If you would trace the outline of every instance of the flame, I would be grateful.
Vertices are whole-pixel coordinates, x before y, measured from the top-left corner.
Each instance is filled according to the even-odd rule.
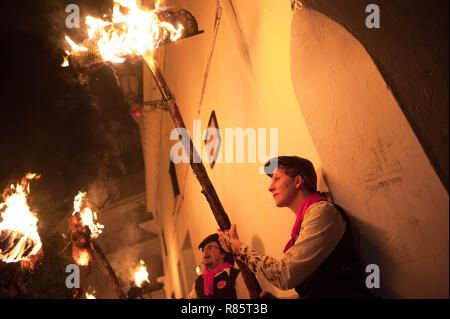
[[[138,287],[142,287],[143,283],[146,282],[150,283],[150,282],[148,278],[149,275],[147,269],[143,260],[140,260],[140,263],[136,268],[134,275],[134,279],[135,283]]]
[[[66,41],[68,42],[71,47],[73,51],[88,51],[88,48],[87,48],[83,46],[78,45],[67,36],[65,36]],[[66,53],[67,55],[67,51],[66,49]],[[69,50],[69,54],[70,56],[70,52]]]
[[[88,292],[85,293],[86,299],[96,299],[95,295],[96,291],[94,291],[96,290],[92,291],[92,293]]]
[[[75,262],[80,266],[88,266],[92,260],[92,250],[93,248],[91,239],[96,239],[102,232],[104,226],[97,222],[97,214],[89,206],[86,195],[86,192],[80,192],[75,196],[74,203],[74,210],[71,218],[70,219],[70,226],[72,245],[72,255]]]
[[[143,55],[157,48],[160,44],[168,39],[175,41],[181,37],[184,29],[184,27],[180,24],[176,27],[169,23],[159,20],[157,13],[160,9],[160,0],[156,1],[154,10],[147,10],[141,9],[138,5],[138,0],[114,0],[112,21],[107,21],[89,16],[85,19],[88,26],[89,43],[95,42],[100,54],[104,61],[120,63],[125,61],[125,56],[130,55]],[[70,45],[73,52],[87,51],[88,48],[76,44],[66,35],[66,40]]]
[[[62,62],[61,67],[65,67],[69,66],[69,63],[68,56],[70,56],[70,54],[71,54],[69,50],[65,50],[66,56],[62,57],[64,58],[63,64]],[[67,37],[69,41],[70,40],[71,42],[70,38]]]
[[[64,57],[64,60],[62,64],[61,63],[61,67],[65,67],[69,66],[69,62],[67,57]]]
[[[74,210],[73,215],[80,213],[81,222],[83,226],[88,226],[91,232],[90,237],[93,239],[97,238],[102,232],[104,226],[99,223],[96,223],[97,219],[97,213],[91,210],[91,208],[87,207],[86,203],[87,201],[86,197],[87,193],[85,192],[80,192],[75,196],[74,205]]]
[[[73,254],[73,257],[77,265],[82,266],[87,266],[91,263],[92,259],[92,255],[90,253],[87,249],[77,249],[79,250],[75,250]]]
[[[35,213],[33,213],[27,203],[27,197],[30,192],[30,185],[28,181],[41,177],[28,172],[21,182],[15,185],[11,184],[5,191],[3,195],[5,202],[0,203],[0,211],[5,210],[1,214],[2,220],[0,223],[0,254],[0,259],[6,263],[22,261],[30,261],[30,257],[34,256],[40,251],[42,244],[37,229],[37,225],[38,219]]]

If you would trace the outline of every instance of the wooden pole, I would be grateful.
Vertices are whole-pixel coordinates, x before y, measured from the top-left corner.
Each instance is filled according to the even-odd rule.
[[[117,277],[109,262],[99,244],[92,242],[93,249],[100,258],[105,267],[106,270],[112,282],[113,286],[113,288],[120,300],[121,299],[127,299],[127,297],[124,292],[123,292]]]
[[[190,137],[189,150],[185,150],[190,156],[190,165],[194,173],[202,188],[202,192],[209,204],[216,220],[221,230],[226,230],[230,228],[231,224],[228,216],[225,212],[220,200],[201,160],[201,158],[194,147],[192,139]],[[142,57],[149,67],[152,73],[163,99],[167,103],[172,118],[176,127],[186,129],[185,124],[178,107],[157,63],[150,54],[146,54]],[[254,274],[250,270],[245,263],[236,260],[237,263],[249,292],[252,299],[258,299],[261,291],[261,288]]]

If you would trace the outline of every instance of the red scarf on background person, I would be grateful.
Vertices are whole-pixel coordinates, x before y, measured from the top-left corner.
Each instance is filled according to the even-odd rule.
[[[216,274],[227,268],[232,268],[232,265],[227,262],[225,262],[213,271],[209,271],[205,268],[202,274],[204,277],[204,292],[206,296],[210,296],[213,294],[214,276]]]
[[[299,210],[294,226],[291,233],[291,238],[286,245],[283,251],[284,254],[289,248],[293,246],[295,242],[300,231],[301,225],[303,219],[307,209],[313,204],[317,202],[322,200],[326,200],[326,198],[322,196],[317,193],[314,193],[306,198],[302,203]]]

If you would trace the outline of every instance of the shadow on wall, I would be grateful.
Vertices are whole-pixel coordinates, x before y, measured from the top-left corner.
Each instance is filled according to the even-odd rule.
[[[365,272],[367,265],[374,264],[378,266],[380,270],[380,288],[372,288],[371,292],[378,297],[387,296],[394,298],[399,298],[402,296],[397,296],[394,291],[394,290],[389,287],[389,283],[383,275],[383,268],[393,263],[393,262],[380,246],[367,236],[367,234],[371,234],[372,238],[383,238],[385,232],[382,228],[377,228],[355,217],[355,216],[359,216],[358,212],[353,212],[354,215],[347,214],[353,236],[354,243],[358,254],[361,259],[363,268],[362,271]],[[326,173],[321,170],[321,179],[319,180],[327,190],[328,199],[334,203],[333,195],[330,189]],[[366,273],[366,277],[370,275],[370,273]]]
[[[389,283],[383,275],[383,267],[392,263],[391,262],[386,253],[381,249],[379,245],[369,238],[366,234],[370,233],[376,238],[383,236],[383,229],[376,229],[369,224],[355,218],[352,216],[348,215],[349,221],[353,234],[355,245],[359,254],[360,255],[363,267],[363,273],[368,265],[373,264],[379,266],[380,272],[380,288],[375,288],[371,289],[371,292],[378,297],[387,296],[394,298],[400,298],[400,296],[396,296],[393,290],[389,287]],[[366,273],[366,277],[370,275],[370,273]]]
[[[259,236],[253,236],[252,239],[251,243],[251,247],[260,253],[260,254],[265,255],[265,251],[264,246],[262,242],[262,241]]]
[[[376,238],[381,237],[383,232],[381,229],[376,229],[369,224],[357,219],[349,214],[347,214],[352,232],[355,246],[358,254],[361,259],[363,267],[362,271],[364,272],[367,265],[372,264],[377,264],[380,268],[380,273],[383,273],[380,261],[389,262],[388,256],[384,256],[382,249],[365,234],[371,233]],[[325,192],[324,187],[326,190],[329,201],[334,202],[332,193],[329,186],[327,175],[321,168],[319,173],[322,178],[318,178],[318,190]],[[380,288],[374,288],[370,291],[379,298],[385,295],[391,296],[395,293],[389,289],[388,283],[384,281],[384,277],[380,275]]]
[[[307,8],[321,13],[339,24],[355,37],[365,48],[389,87],[437,173],[448,192],[449,178],[448,138],[449,86],[448,63],[449,59],[448,34],[449,27],[448,12],[449,1],[445,0],[429,1],[426,5],[420,0],[401,1],[381,0],[375,1],[379,9],[380,21],[380,28],[368,28],[365,22],[370,13],[366,13],[366,8],[371,2],[340,0],[301,0],[303,9]],[[291,1],[296,3],[301,1]]]

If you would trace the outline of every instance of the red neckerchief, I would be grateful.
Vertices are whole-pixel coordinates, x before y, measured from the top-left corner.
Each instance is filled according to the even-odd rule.
[[[314,193],[306,198],[302,203],[298,212],[296,220],[291,233],[291,238],[286,245],[283,251],[285,253],[289,248],[293,246],[295,242],[300,231],[301,225],[303,219],[307,209],[313,204],[317,202],[322,200],[326,200],[326,198],[322,196],[317,193]]]
[[[202,274],[203,276],[204,274],[204,292],[206,296],[210,296],[213,294],[214,276],[216,274],[227,268],[232,268],[232,265],[227,262],[225,262],[213,271],[209,271],[205,268]]]

